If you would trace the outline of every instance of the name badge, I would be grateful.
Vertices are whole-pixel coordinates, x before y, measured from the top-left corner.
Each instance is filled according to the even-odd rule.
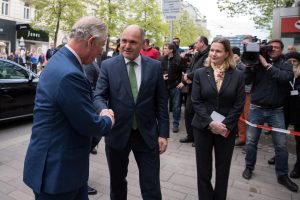
[[[291,92],[291,96],[294,96],[299,95],[299,94],[298,90],[294,90],[292,91]]]

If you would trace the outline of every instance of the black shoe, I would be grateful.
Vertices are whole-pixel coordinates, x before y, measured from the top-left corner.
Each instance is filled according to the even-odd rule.
[[[275,165],[275,156],[274,156],[268,160],[268,164],[273,165]]]
[[[88,195],[96,195],[97,194],[97,190],[89,186],[87,186],[88,188]]]
[[[189,143],[194,142],[194,140],[187,136],[188,137],[183,138],[178,141],[181,143]]]
[[[176,126],[174,126],[172,130],[174,133],[175,133],[179,132],[179,128]]]
[[[247,180],[251,179],[252,175],[252,170],[248,168],[245,168],[245,169],[242,174],[243,178],[247,179]]]
[[[96,153],[97,155],[97,149],[95,147],[91,149],[90,153],[95,155]]]
[[[278,183],[284,186],[291,191],[296,192],[298,191],[298,185],[291,181],[291,179],[286,175],[282,175],[284,176],[279,176],[278,179]]]
[[[298,163],[296,163],[293,170],[291,171],[290,176],[292,178],[300,178],[300,164]]]

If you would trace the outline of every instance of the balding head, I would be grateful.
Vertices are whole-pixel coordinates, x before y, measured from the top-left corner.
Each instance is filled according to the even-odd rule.
[[[135,58],[139,56],[140,51],[142,47],[145,34],[144,35],[144,30],[142,29],[137,25],[130,25],[126,27],[122,33],[120,43],[120,50],[123,56],[128,59],[130,60],[134,60]]]

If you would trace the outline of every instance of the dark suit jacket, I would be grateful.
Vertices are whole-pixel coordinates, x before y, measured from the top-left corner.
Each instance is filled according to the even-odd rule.
[[[146,57],[142,55],[141,62],[141,83],[136,103],[135,103],[132,95],[130,83],[124,57],[120,55],[104,61],[103,60],[101,67],[100,76],[96,88],[94,100],[94,103],[98,111],[104,108],[110,108],[114,111],[116,122],[110,134],[105,137],[106,145],[119,150],[123,149],[126,145],[130,136],[131,130],[131,123],[135,113],[139,130],[147,145],[151,148],[157,147],[158,143],[158,136],[169,138],[169,122],[167,102],[168,98],[163,78],[162,68],[160,62]]]
[[[193,103],[193,107],[195,111],[195,115],[192,122],[192,126],[202,130],[208,128],[209,124],[212,120],[210,116],[213,111],[215,111],[225,116],[224,123],[231,133],[236,131],[237,127],[237,123],[240,115],[243,109],[245,96],[244,89],[244,78],[242,73],[238,70],[229,69],[225,72],[225,76],[221,87],[219,93],[217,90],[214,75],[213,69],[210,67],[204,67],[197,70],[194,75],[192,95],[191,98]]]
[[[48,49],[46,53],[46,57],[47,61],[54,55],[55,51],[55,49]]]
[[[92,91],[88,81],[83,72],[80,64],[74,55],[64,46],[60,51],[55,54],[48,63],[41,76],[39,82],[36,95],[34,113],[34,119],[31,138],[25,160],[23,181],[37,193],[43,192],[51,194],[55,194],[64,193],[76,190],[86,184],[88,179],[89,169],[90,136],[99,136],[107,134],[110,130],[111,126],[111,120],[107,117],[100,117],[93,106],[92,98]]]

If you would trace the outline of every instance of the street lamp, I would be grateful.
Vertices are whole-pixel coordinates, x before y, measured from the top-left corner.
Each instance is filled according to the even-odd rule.
[[[25,44],[24,39],[25,38],[21,37],[19,42],[20,50],[25,50]]]

